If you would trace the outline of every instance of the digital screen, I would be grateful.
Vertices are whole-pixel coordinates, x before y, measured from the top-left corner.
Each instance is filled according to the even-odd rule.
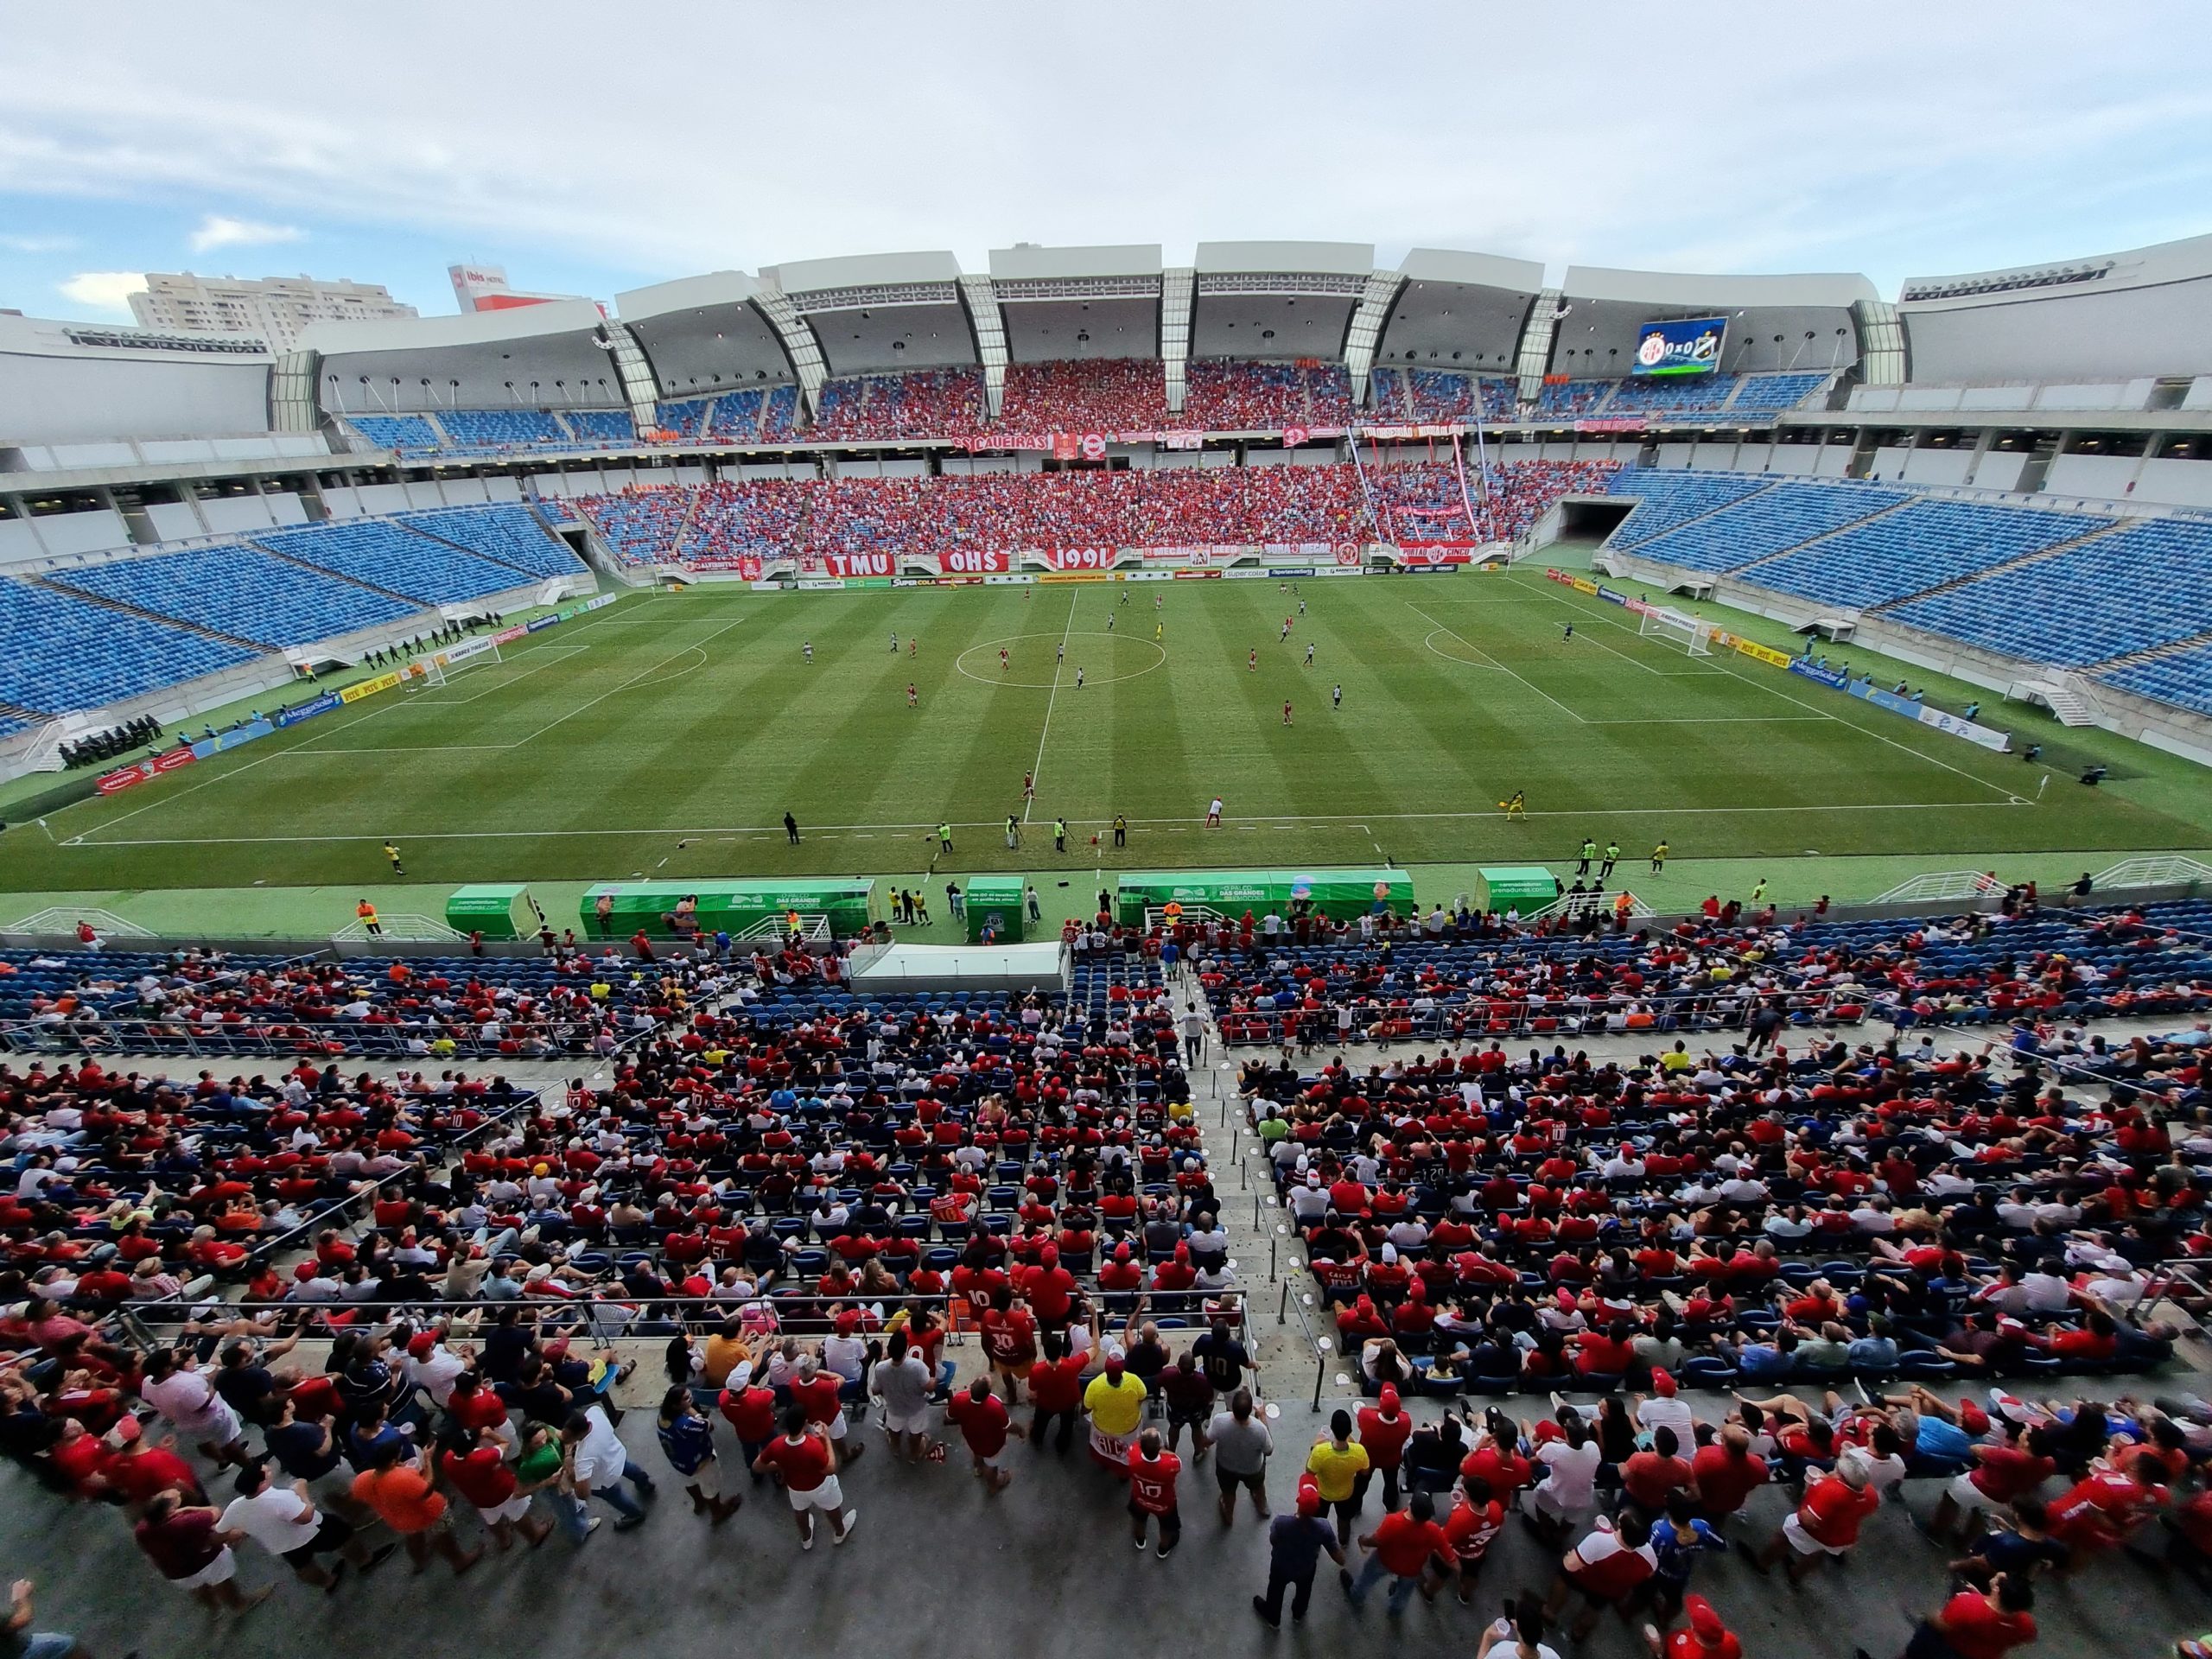
[[[1718,368],[1725,337],[1725,317],[1646,323],[1641,327],[1631,372],[1637,376],[1674,376],[1711,373]]]

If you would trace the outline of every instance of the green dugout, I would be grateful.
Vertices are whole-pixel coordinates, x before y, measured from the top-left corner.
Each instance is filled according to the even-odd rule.
[[[1478,868],[1475,902],[1478,909],[1502,912],[1517,905],[1524,912],[1552,903],[1559,896],[1560,887],[1550,869],[1541,867],[1485,867]]]
[[[1351,919],[1369,912],[1377,901],[1377,887],[1387,889],[1381,901],[1402,914],[1414,906],[1414,883],[1407,871],[1393,869],[1201,871],[1135,874],[1121,876],[1117,883],[1116,912],[1122,925],[1141,926],[1147,909],[1173,904],[1208,907],[1233,918],[1250,908],[1257,916],[1271,910],[1287,916],[1294,901],[1307,899],[1315,912],[1337,919]]]
[[[987,924],[992,925],[996,943],[1020,943],[1026,938],[1025,880],[1018,876],[987,875],[970,878],[963,891],[968,939],[970,943],[982,943]]]
[[[591,938],[628,938],[642,927],[650,938],[672,937],[665,919],[685,895],[696,896],[697,921],[702,933],[726,931],[734,938],[765,921],[779,921],[788,912],[827,915],[832,933],[842,938],[863,932],[871,924],[874,881],[852,880],[729,881],[654,880],[595,885],[584,894],[579,907],[584,931]],[[612,899],[611,914],[603,931],[597,919],[598,899],[603,893]]]
[[[537,931],[537,916],[529,901],[526,887],[521,884],[475,884],[457,888],[447,900],[445,918],[448,925],[464,934],[480,931],[486,940],[512,940],[533,936]]]

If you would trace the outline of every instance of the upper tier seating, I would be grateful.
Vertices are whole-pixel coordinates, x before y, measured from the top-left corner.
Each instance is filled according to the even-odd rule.
[[[0,656],[0,701],[22,709],[52,714],[91,709],[250,662],[257,653],[250,649],[10,579],[0,579],[0,635],[10,645]]]
[[[2107,527],[2114,521],[2085,515],[1941,499],[1922,499],[1745,571],[1742,578],[1764,588],[1862,609],[1907,597]]]
[[[389,521],[361,520],[258,535],[253,539],[271,550],[427,604],[459,603],[524,586],[526,580],[516,569],[460,550]]]
[[[550,577],[581,574],[586,568],[566,546],[548,534],[528,506],[515,505],[412,512],[398,516],[397,522],[453,543],[526,575]]]
[[[1059,432],[1156,431],[1169,427],[1163,367],[1157,359],[1131,359],[1014,364],[1007,368],[998,429],[1009,433],[1028,435]]]
[[[1816,391],[1830,378],[1826,372],[1746,374],[1739,378],[1739,389],[1727,412],[1731,414],[1765,414],[1795,408]]]
[[[636,433],[633,421],[628,410],[567,410],[563,417],[580,442],[589,444],[626,447],[636,443]]]
[[[1205,359],[1189,364],[1186,405],[1177,426],[1210,431],[1276,430],[1291,426],[1343,428],[1351,422],[1350,378],[1344,368]]]
[[[2212,632],[2212,521],[2159,518],[2138,520],[2056,555],[1900,605],[1887,613],[1897,620],[2010,655],[2065,666],[2083,666]]]
[[[48,581],[273,648],[296,646],[414,615],[416,606],[244,545],[219,545],[54,572]]]
[[[442,442],[436,429],[420,416],[382,416],[359,415],[345,416],[349,424],[372,443],[404,451],[425,451],[437,449]]]
[[[439,410],[437,419],[446,432],[450,448],[479,450],[499,450],[565,445],[569,441],[549,412],[535,410]]]
[[[1859,484],[1786,481],[1746,493],[1719,511],[1634,543],[1636,556],[1688,569],[1715,573],[1732,570],[1834,531],[1910,499],[1908,493]],[[1676,512],[1711,499],[1693,490],[1669,498],[1680,503]],[[1624,531],[1635,531],[1646,508],[1622,526]],[[1617,537],[1614,545],[1629,546]]]
[[[980,370],[950,369],[836,379],[824,385],[815,423],[804,435],[814,441],[893,441],[907,438],[960,435],[979,431],[984,425],[984,395]]]

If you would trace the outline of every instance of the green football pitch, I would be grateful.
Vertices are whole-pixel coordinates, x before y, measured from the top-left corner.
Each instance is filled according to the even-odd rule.
[[[1560,858],[1587,834],[1640,861],[1662,837],[1680,859],[1925,853],[1930,866],[2044,849],[2154,850],[2205,845],[2212,793],[2189,764],[2098,732],[2069,732],[2017,705],[1985,715],[2049,747],[2044,765],[1991,753],[1732,652],[1702,658],[1635,632],[1635,616],[1523,570],[1419,579],[1161,582],[769,594],[732,587],[638,596],[521,642],[439,687],[382,695],[115,797],[72,806],[7,835],[0,886],[9,892],[356,884],[387,879],[380,843],[397,841],[411,881],[921,871],[946,821],[958,870],[1453,862]],[[1029,772],[1036,787],[1020,851],[1003,846]],[[1948,708],[1982,694],[1903,670]],[[2114,768],[2105,788],[2078,785],[2071,768],[2094,759]],[[1090,847],[1117,812],[1130,823],[1127,848]],[[1507,822],[1497,804],[1525,791],[1528,821]],[[1067,853],[1053,853],[1051,825],[1069,820]],[[1786,645],[1779,629],[1753,622],[1744,631]],[[1203,823],[1214,796],[1226,806],[1221,828]],[[786,810],[804,836],[787,844]]]

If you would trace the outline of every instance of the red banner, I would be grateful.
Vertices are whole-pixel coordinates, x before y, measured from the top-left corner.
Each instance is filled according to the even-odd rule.
[[[1410,568],[1466,564],[1471,563],[1474,556],[1468,545],[1433,544],[1418,548],[1400,547],[1396,560],[1401,565]]]
[[[180,747],[163,753],[146,761],[137,762],[113,771],[97,779],[96,791],[103,796],[114,794],[147,781],[157,775],[176,770],[194,761],[197,756],[188,747]]]
[[[1076,434],[1058,433],[1052,435],[1051,453],[1055,461],[1071,461],[1077,458],[1077,439]]]
[[[736,572],[741,579],[751,582],[762,580],[765,569],[765,562],[760,556],[754,555],[744,555],[738,557],[735,563]]]
[[[1027,556],[1040,561],[1052,569],[1062,571],[1078,570],[1105,570],[1112,569],[1117,550],[1110,547],[1093,547],[1052,550],[1031,550]]]
[[[1574,421],[1573,429],[1576,432],[1599,433],[1640,434],[1648,429],[1645,417],[1621,416],[1580,418]]]
[[[1336,548],[1335,561],[1338,565],[1346,567],[1356,567],[1361,563],[1362,550],[1357,544],[1340,544]]]
[[[1013,567],[1013,555],[1008,552],[961,549],[946,551],[939,556],[938,563],[941,572],[946,575],[977,575],[1009,573]]]

